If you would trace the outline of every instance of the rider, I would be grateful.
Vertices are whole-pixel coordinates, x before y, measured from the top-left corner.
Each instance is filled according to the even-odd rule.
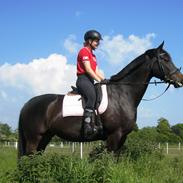
[[[97,133],[97,129],[92,124],[93,119],[95,115],[94,114],[96,98],[96,93],[94,85],[94,80],[98,82],[100,82],[105,79],[104,78],[103,74],[98,69],[96,57],[93,52],[99,45],[101,39],[102,41],[102,37],[101,35],[98,31],[94,30],[90,30],[85,33],[84,38],[84,47],[79,51],[77,59],[77,78],[76,85],[80,93],[84,96],[86,103],[84,110],[84,117],[83,121],[84,137],[86,138],[89,136]]]

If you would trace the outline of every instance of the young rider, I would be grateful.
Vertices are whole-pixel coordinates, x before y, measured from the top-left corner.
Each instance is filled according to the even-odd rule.
[[[94,110],[96,99],[96,93],[94,85],[94,80],[98,82],[100,82],[105,79],[104,78],[103,74],[99,71],[99,69],[97,65],[97,61],[96,57],[93,52],[93,51],[97,49],[100,43],[100,40],[102,40],[102,36],[101,35],[98,31],[94,30],[90,30],[85,33],[84,38],[84,47],[79,51],[77,59],[77,78],[76,85],[79,91],[85,99],[86,103],[84,111],[83,129],[84,129],[83,133],[85,138],[86,138],[97,133],[97,130],[92,123],[94,116]]]

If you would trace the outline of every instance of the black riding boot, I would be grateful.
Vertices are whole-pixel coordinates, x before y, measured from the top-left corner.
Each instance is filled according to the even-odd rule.
[[[94,123],[93,125],[94,115],[94,111],[90,109],[85,109],[84,114],[84,121],[83,130],[84,130],[83,132],[84,138],[88,139],[89,138],[97,133],[97,128],[96,130]]]

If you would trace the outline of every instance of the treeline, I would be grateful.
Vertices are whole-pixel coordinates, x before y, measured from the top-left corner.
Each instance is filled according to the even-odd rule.
[[[168,120],[164,118],[161,118],[157,120],[158,123],[156,127],[145,127],[141,129],[140,130],[136,124],[136,126],[132,135],[134,134],[140,138],[146,139],[149,141],[153,141],[159,143],[163,143],[167,142],[172,143],[179,143],[179,142],[183,143],[183,125],[182,123],[178,123],[178,124],[172,126],[170,125]],[[0,142],[7,141],[13,142],[11,141],[17,141],[18,134],[18,130],[12,130],[10,126],[8,124],[0,122]],[[55,136],[52,140],[52,142],[59,142],[61,141],[60,138],[56,137]]]
[[[11,128],[8,124],[0,122],[0,142],[8,141],[12,142],[17,141],[18,134],[18,130],[12,130]]]
[[[134,135],[139,137],[140,138],[148,140],[146,141],[151,141],[159,143],[159,142],[162,143],[168,142],[171,143],[183,143],[183,125],[182,123],[178,123],[178,124],[172,126],[170,125],[168,120],[164,118],[160,118],[159,120],[158,118],[158,123],[156,127],[145,127],[141,129],[138,129],[138,126],[136,126],[133,133]]]

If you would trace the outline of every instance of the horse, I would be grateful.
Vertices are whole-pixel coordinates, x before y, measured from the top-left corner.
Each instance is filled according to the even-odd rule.
[[[163,48],[164,42],[156,48],[150,49],[146,51],[141,55],[136,58],[118,73],[110,78],[108,83],[106,84],[108,96],[108,105],[106,110],[100,117],[103,127],[104,132],[103,135],[96,136],[87,141],[81,134],[82,122],[82,116],[73,116],[63,117],[62,112],[62,106],[64,95],[56,94],[46,94],[34,97],[24,104],[20,112],[19,119],[19,125],[18,129],[19,133],[18,142],[18,156],[19,158],[24,155],[29,155],[38,151],[44,151],[46,147],[54,135],[59,137],[68,141],[81,142],[101,140],[106,141],[106,147],[108,151],[117,152],[123,145],[128,135],[134,128],[137,116],[137,108],[142,99],[152,77],[158,78],[162,80],[166,83],[172,84],[176,88],[183,86],[183,75],[180,71],[174,64],[169,53]]]

